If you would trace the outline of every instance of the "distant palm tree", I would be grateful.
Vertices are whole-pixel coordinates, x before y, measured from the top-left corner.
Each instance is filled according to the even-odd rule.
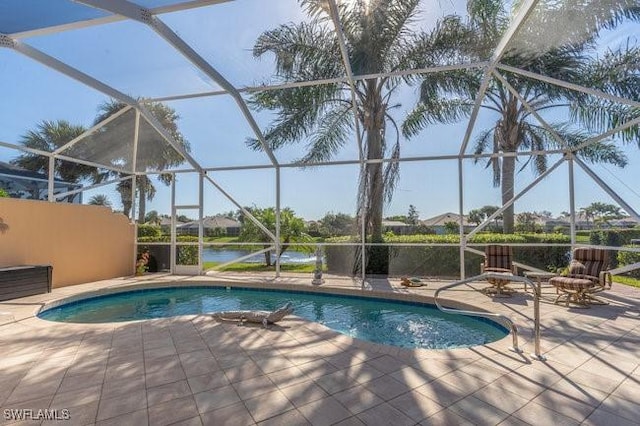
[[[97,205],[102,206],[111,207],[112,205],[110,201],[106,195],[102,194],[97,194],[99,195],[94,195],[90,200],[88,204],[91,205]]]
[[[38,124],[35,130],[30,130],[19,139],[22,146],[47,152],[51,152],[63,146],[86,131],[85,127],[78,125],[73,125],[64,120],[52,121],[45,120]],[[55,159],[55,177],[70,183],[77,183],[85,179],[89,179],[93,182],[99,182],[100,176],[95,167],[85,165],[59,159]],[[49,158],[41,155],[26,152],[11,161],[11,163],[28,170],[48,174],[49,164]],[[74,146],[63,152],[67,157],[77,157],[78,147]],[[69,202],[73,199],[74,195],[70,195]]]
[[[419,12],[419,0],[356,0],[339,4],[338,10],[352,70],[356,76],[438,65],[454,57],[459,41],[465,38],[458,33],[465,31],[458,17],[451,17],[439,23],[430,33],[416,32],[413,24]],[[310,164],[330,160],[344,147],[355,140],[355,127],[350,85],[345,82],[261,92],[253,96],[251,104],[259,110],[275,111],[276,119],[264,134],[268,145],[275,150],[289,144],[304,144],[307,151],[300,161]],[[263,33],[255,43],[253,51],[255,58],[272,53],[275,57],[277,78],[284,82],[297,82],[345,76],[338,37],[332,28],[330,12],[326,0],[299,0],[311,20],[300,24],[288,23]],[[400,135],[397,124],[389,113],[394,106],[392,99],[402,81],[412,77],[381,77],[355,81],[355,102],[357,106],[357,117],[362,139],[362,153],[366,160],[398,159],[400,155]],[[366,234],[374,241],[382,241],[383,203],[390,201],[398,178],[398,162],[383,163],[372,161],[361,169],[358,208],[366,226]],[[263,149],[258,140],[249,138],[248,145],[254,149]]]
[[[640,65],[640,48],[629,45],[618,52],[611,52],[594,59],[598,29],[611,27],[626,17],[637,19],[640,15],[640,9],[614,8],[597,4],[592,8],[569,9],[584,18],[585,31],[594,31],[587,36],[581,31],[582,40],[572,39],[573,34],[568,34],[566,44],[538,52],[530,45],[546,38],[545,34],[535,34],[541,28],[553,28],[555,32],[566,30],[549,23],[560,14],[549,11],[544,23],[537,22],[538,15],[523,29],[514,43],[515,47],[507,51],[500,62],[561,80],[598,88],[617,95],[636,97],[640,94],[640,79],[636,71]],[[563,122],[550,123],[550,128],[571,147],[578,146],[592,136],[620,123],[622,118],[640,116],[640,112],[624,107],[606,109],[607,102],[598,101],[579,92],[509,73],[503,73],[505,80],[514,88],[533,110],[540,112],[553,108],[567,108],[574,122],[579,122],[583,129],[577,128],[571,123]],[[521,150],[540,151],[562,147],[550,131],[537,121],[535,117],[524,105],[501,81],[493,79],[487,89],[481,107],[498,114],[498,119],[493,125],[480,133],[475,143],[475,153],[514,153]],[[422,82],[420,102],[404,123],[403,130],[406,136],[413,136],[429,124],[455,122],[470,114],[480,87],[482,74],[478,72],[462,70],[430,76]],[[467,40],[468,53],[471,58],[487,58],[510,23],[509,13],[503,0],[472,0],[468,2],[469,19],[467,26],[474,37]],[[517,157],[513,156],[496,157],[489,158],[487,165],[493,168],[494,185],[501,187],[503,204],[513,198]],[[623,152],[611,143],[601,142],[576,151],[578,155],[592,162],[610,163],[622,167],[628,163]],[[536,174],[543,174],[547,169],[547,156],[543,153],[532,154],[520,170],[531,163]],[[514,204],[503,210],[503,230],[506,234],[514,231]],[[631,138],[639,131],[637,127],[626,132],[624,137]],[[587,22],[594,24],[593,28],[586,27]],[[538,3],[543,8],[546,1]]]
[[[153,171],[160,171],[180,165],[186,160],[166,142],[162,136],[143,120],[141,120],[136,162],[136,172]],[[190,146],[178,128],[177,122],[179,117],[175,110],[161,103],[150,103],[146,105],[149,110],[174,139],[178,143],[189,153]],[[145,175],[138,175],[136,179],[136,196],[138,196],[138,222],[143,224],[146,212],[146,201],[151,201],[157,192],[150,179]],[[101,105],[99,114],[94,121],[96,124],[106,119],[127,106],[123,103],[112,100]],[[131,180],[119,182],[117,189],[121,196],[124,214],[128,216],[132,205]],[[106,135],[115,127],[119,127],[118,134],[133,135],[133,120],[123,123],[117,120],[102,127],[101,132]],[[110,160],[122,168],[131,168],[133,159],[128,155],[132,152],[128,150],[115,150],[115,155]],[[157,179],[167,186],[171,181],[171,174],[160,174]],[[128,141],[113,141],[114,144],[121,144],[130,145]],[[113,172],[109,174],[124,178],[125,174]]]

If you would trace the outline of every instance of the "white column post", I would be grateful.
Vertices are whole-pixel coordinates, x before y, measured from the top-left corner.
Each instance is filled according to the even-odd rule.
[[[48,167],[48,202],[55,202],[54,188],[55,178],[55,156],[51,155],[49,158]]]
[[[170,265],[171,273],[175,275],[176,265],[176,226],[177,222],[176,217],[176,175],[172,173],[171,186],[171,227],[170,250]]]
[[[280,262],[281,240],[281,229],[280,231],[281,223],[281,184],[280,167],[276,166],[275,170],[276,174],[276,195],[275,218],[275,227],[276,225],[275,234],[275,253],[276,257],[275,270],[275,274],[276,278],[280,278]]]
[[[466,272],[465,271],[465,256],[466,238],[464,234],[464,189],[463,162],[462,158],[458,158],[458,168],[459,190],[459,207],[460,221],[459,219],[460,227],[459,231],[460,245],[459,249],[460,257],[460,279],[465,279]]]
[[[203,240],[204,236],[203,215],[204,193],[204,172],[200,172],[198,175],[199,179],[199,218],[199,228],[198,235],[199,233],[198,244],[198,271],[200,275],[203,270],[203,264],[202,260],[203,252]]]
[[[572,251],[575,247],[576,241],[576,232],[575,209],[575,198],[574,175],[574,167],[573,154],[568,154],[568,158],[567,160],[568,164],[569,176],[569,198],[570,204],[569,208],[570,216],[570,225],[571,247]]]

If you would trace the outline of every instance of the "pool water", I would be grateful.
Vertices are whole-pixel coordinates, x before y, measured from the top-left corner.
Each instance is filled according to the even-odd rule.
[[[467,347],[493,342],[507,336],[508,330],[497,323],[479,318],[443,313],[432,305],[375,299],[353,296],[338,296],[300,292],[213,287],[169,287],[123,292],[81,300],[42,311],[38,316],[42,319],[61,322],[88,323],[116,322],[206,313],[229,310],[274,310],[288,302],[292,302],[295,315],[320,323],[338,332],[362,340],[408,348],[445,349]]]

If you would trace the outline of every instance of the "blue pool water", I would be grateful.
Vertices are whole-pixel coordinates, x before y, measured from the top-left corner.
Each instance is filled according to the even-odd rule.
[[[274,310],[288,302],[292,302],[295,315],[320,323],[342,334],[373,342],[410,348],[442,349],[475,346],[499,340],[508,334],[505,328],[491,321],[460,315],[446,314],[431,305],[356,297],[273,290],[268,291],[219,287],[170,287],[129,291],[77,301],[43,311],[38,316],[42,319],[61,322],[90,323],[114,322],[206,313],[228,310]]]

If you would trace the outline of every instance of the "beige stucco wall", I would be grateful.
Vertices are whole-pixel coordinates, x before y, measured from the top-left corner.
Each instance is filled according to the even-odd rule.
[[[133,275],[134,228],[124,215],[114,213],[107,207],[4,198],[0,198],[0,267],[18,265],[53,265],[53,286],[58,287],[129,275]]]

